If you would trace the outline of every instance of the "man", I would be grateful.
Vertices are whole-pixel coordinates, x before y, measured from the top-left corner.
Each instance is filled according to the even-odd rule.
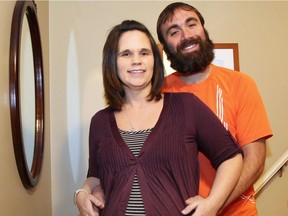
[[[197,9],[185,3],[177,2],[169,5],[163,10],[158,19],[157,26],[158,39],[162,44],[167,56],[171,63],[171,67],[177,71],[166,78],[164,91],[173,92],[190,92],[196,95],[218,116],[226,129],[230,131],[244,151],[244,164],[240,179],[237,185],[223,207],[221,215],[230,216],[253,216],[258,215],[255,203],[253,185],[262,173],[265,164],[266,148],[265,140],[272,136],[272,132],[270,128],[268,120],[263,103],[255,83],[251,78],[242,73],[215,66],[211,64],[214,57],[213,48],[213,44],[209,37],[207,30],[203,27],[205,22],[203,17]],[[213,181],[215,172],[204,155],[200,155],[201,178],[199,194],[203,197],[207,196]],[[189,204],[200,198],[196,197],[185,201]]]

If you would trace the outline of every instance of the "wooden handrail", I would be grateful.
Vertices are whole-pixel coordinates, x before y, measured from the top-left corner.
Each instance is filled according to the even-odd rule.
[[[287,166],[288,160],[288,150],[285,151],[283,155],[279,158],[271,168],[262,175],[254,185],[255,195],[276,175],[279,171],[282,176],[283,168],[286,164]]]

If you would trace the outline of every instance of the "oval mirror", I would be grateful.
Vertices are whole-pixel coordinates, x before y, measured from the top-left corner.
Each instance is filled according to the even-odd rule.
[[[14,9],[12,21],[10,43],[9,74],[10,108],[11,125],[14,151],[18,171],[22,182],[25,188],[30,189],[36,186],[39,181],[43,161],[44,139],[44,91],[43,70],[42,51],[39,27],[36,12],[36,6],[34,1],[17,1]]]

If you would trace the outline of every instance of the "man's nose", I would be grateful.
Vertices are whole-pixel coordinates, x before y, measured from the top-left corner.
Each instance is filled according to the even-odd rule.
[[[191,37],[191,30],[187,29],[188,28],[184,28],[182,29],[181,40],[185,40]]]

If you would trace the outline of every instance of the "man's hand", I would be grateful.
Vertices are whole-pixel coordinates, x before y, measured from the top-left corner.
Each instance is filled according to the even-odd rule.
[[[76,204],[80,213],[81,216],[99,216],[99,209],[103,209],[105,206],[105,199],[103,191],[101,187],[102,186],[97,186],[92,192],[92,194],[90,194],[83,192],[79,192],[79,193],[76,198]]]
[[[181,211],[183,215],[202,216],[216,216],[217,210],[218,208],[216,207],[217,205],[213,208],[214,205],[212,200],[209,200],[209,198],[204,199],[204,198],[198,195],[199,196],[192,197],[186,200],[187,207]]]

